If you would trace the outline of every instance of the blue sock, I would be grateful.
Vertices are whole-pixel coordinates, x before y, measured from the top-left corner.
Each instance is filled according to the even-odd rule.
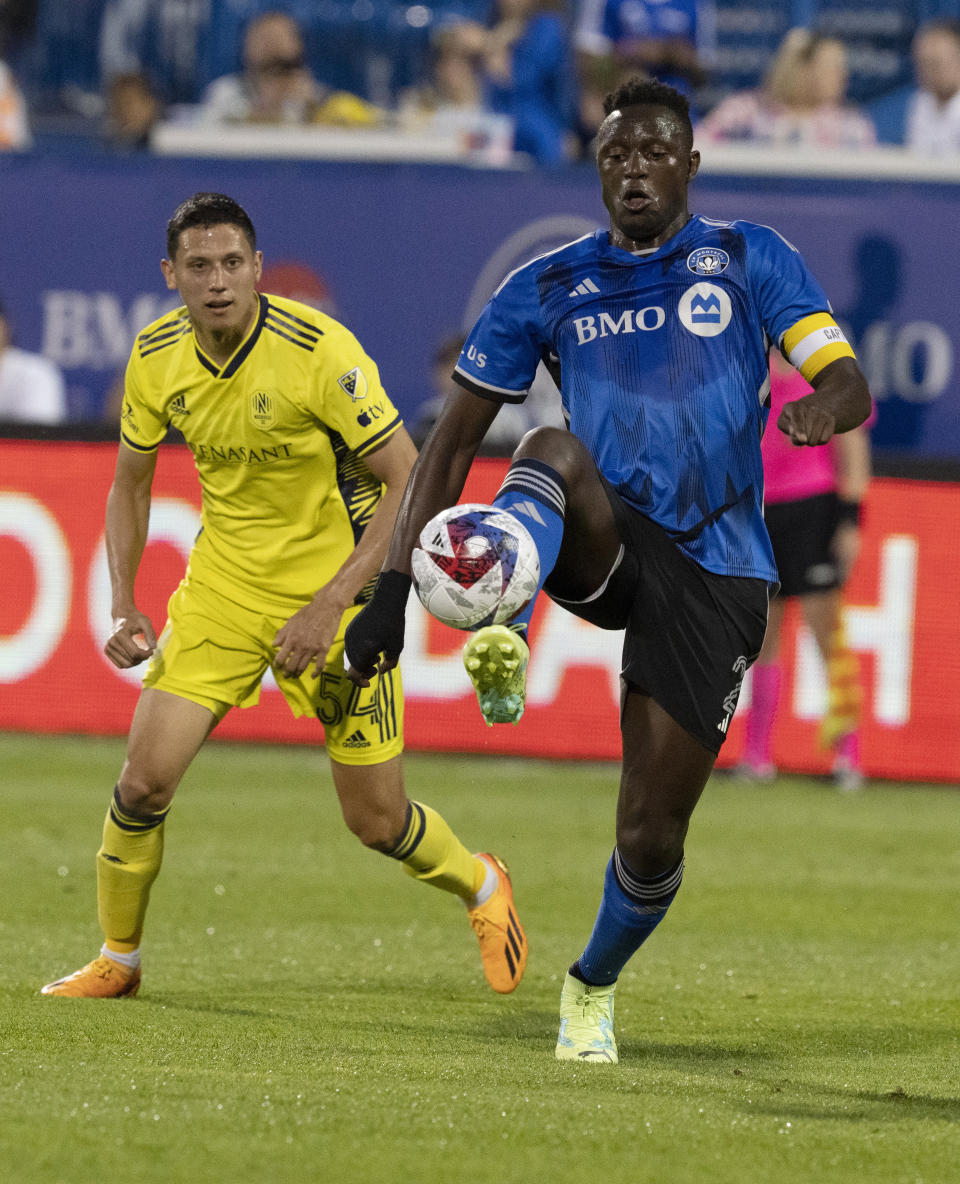
[[[495,506],[513,514],[527,527],[537,547],[540,565],[540,576],[537,592],[528,604],[510,623],[511,628],[525,628],[529,624],[537,596],[556,562],[562,543],[566,502],[566,482],[558,472],[544,462],[531,458],[523,458],[513,462],[493,502]]]
[[[583,953],[571,969],[574,976],[591,985],[608,985],[616,981],[624,965],[662,920],[681,883],[684,865],[683,856],[676,865],[658,876],[646,878],[638,876],[627,866],[616,848],[606,869],[603,894],[593,931]]]

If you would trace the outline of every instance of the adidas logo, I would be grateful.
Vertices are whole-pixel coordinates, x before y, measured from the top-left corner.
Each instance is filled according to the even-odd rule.
[[[365,738],[361,730],[358,729],[344,740],[343,744],[344,748],[363,748],[370,747],[370,743]]]
[[[569,292],[569,297],[574,298],[579,295],[599,294],[600,290],[594,282],[588,277]]]
[[[516,503],[509,507],[510,511],[515,514],[521,514],[531,518],[541,525],[546,525],[535,503],[530,500]]]

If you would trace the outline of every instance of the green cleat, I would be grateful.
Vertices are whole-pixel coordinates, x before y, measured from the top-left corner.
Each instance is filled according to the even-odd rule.
[[[530,650],[522,635],[502,625],[493,625],[480,629],[470,637],[463,647],[464,665],[476,692],[480,709],[488,726],[498,723],[518,723],[525,709],[526,673]]]
[[[608,986],[596,986],[585,984],[568,973],[563,984],[560,1011],[561,1021],[555,1053],[557,1059],[590,1062],[618,1063],[618,1053],[613,1027],[615,983]]]

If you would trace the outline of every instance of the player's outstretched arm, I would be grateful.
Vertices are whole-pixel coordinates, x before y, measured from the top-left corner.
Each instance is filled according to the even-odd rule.
[[[313,675],[318,678],[325,664],[327,653],[337,634],[343,613],[353,604],[358,593],[382,566],[406,483],[417,455],[415,446],[402,426],[385,444],[365,457],[366,465],[383,486],[383,495],[358,544],[332,580],[318,590],[310,602],[295,614],[278,632],[274,640],[277,667],[289,676],[299,676],[313,663]]]
[[[113,483],[107,499],[105,532],[109,574],[111,583],[113,630],[103,649],[113,664],[121,668],[133,667],[147,659],[156,649],[156,635],[150,620],[137,609],[134,596],[135,580],[148,532],[152,482],[156,464],[157,451],[142,453],[120,444]]]
[[[777,422],[778,429],[788,435],[795,445],[824,445],[834,434],[850,431],[866,421],[871,412],[871,400],[866,380],[853,357],[840,357],[831,362],[812,378],[813,393],[784,405]]]
[[[410,558],[422,527],[437,511],[457,503],[473,459],[500,405],[463,390],[450,395],[423,445],[404,492],[387,554],[373,597],[347,628],[345,649],[348,675],[360,686],[368,685],[374,672],[395,667],[403,647],[405,607],[411,583]]]

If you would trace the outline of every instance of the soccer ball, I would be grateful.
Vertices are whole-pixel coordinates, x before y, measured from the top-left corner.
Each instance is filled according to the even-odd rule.
[[[529,531],[514,515],[489,505],[470,503],[447,508],[429,521],[423,529],[412,555],[413,582],[422,605],[440,622],[466,631],[510,621],[528,604],[538,588],[540,569],[538,552]]]

